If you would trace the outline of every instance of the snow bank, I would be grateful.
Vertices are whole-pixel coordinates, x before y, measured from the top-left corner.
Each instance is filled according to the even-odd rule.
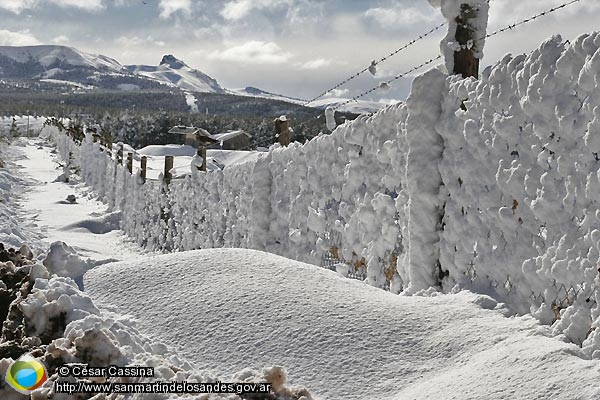
[[[17,205],[30,182],[25,179],[18,174],[13,172],[13,163],[17,158],[21,156],[19,145],[21,141],[17,139],[14,146],[7,152],[8,147],[4,142],[0,141],[0,222],[0,243],[3,243],[7,249],[11,247],[17,249],[26,243],[32,243],[41,236],[29,217],[22,214]],[[38,250],[37,246],[34,250]]]

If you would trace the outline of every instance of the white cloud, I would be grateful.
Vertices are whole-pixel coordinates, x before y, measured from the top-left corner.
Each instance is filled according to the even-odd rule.
[[[115,39],[115,43],[122,47],[127,48],[134,48],[145,47],[149,45],[157,47],[163,47],[167,44],[163,41],[159,40],[155,40],[152,36],[148,36],[145,38],[141,38],[137,36],[121,36]]]
[[[189,16],[191,13],[192,4],[191,0],[160,0],[159,5],[160,13],[160,17],[166,19],[175,13],[180,12]]]
[[[328,92],[328,96],[329,95],[333,97],[342,97],[348,94],[349,93],[349,89],[333,89]]]
[[[291,53],[285,51],[274,42],[253,41],[249,41],[245,43],[222,51],[213,51],[207,57],[218,60],[248,63],[259,64],[281,64],[286,62],[292,57]]]
[[[321,58],[316,58],[318,59],[311,60],[304,63],[299,66],[300,69],[309,70],[316,70],[324,67],[332,65],[332,61],[327,59]]]
[[[227,2],[220,13],[226,20],[239,20],[245,17],[253,11],[268,8],[273,8],[283,4],[291,5],[291,0],[236,0]]]
[[[414,26],[423,23],[432,22],[438,15],[435,13],[425,13],[424,10],[412,7],[396,7],[394,8],[372,8],[367,10],[364,14],[365,18],[378,24],[381,28],[398,30],[409,26]]]
[[[103,0],[84,0],[86,1],[78,0],[47,0],[51,3],[53,3],[61,7],[72,7],[79,8],[90,11],[96,11],[104,8]]]
[[[0,0],[0,8],[10,11],[14,13],[19,14],[22,10],[32,8],[37,4],[37,0]]]
[[[15,31],[4,30],[0,30],[0,45],[7,46],[20,46],[37,45],[42,43],[38,40],[31,34],[29,30]]]
[[[117,6],[129,6],[135,4],[139,4],[141,0],[113,0],[114,5]]]
[[[39,0],[0,0],[0,8],[10,11],[17,14],[21,13],[24,9],[33,9],[44,3],[51,4],[61,7],[67,8],[68,7],[74,7],[89,11],[96,11],[104,8],[103,0],[47,0],[43,3]]]
[[[59,44],[64,44],[69,42],[69,38],[67,36],[63,35],[60,35],[52,39],[52,43]]]

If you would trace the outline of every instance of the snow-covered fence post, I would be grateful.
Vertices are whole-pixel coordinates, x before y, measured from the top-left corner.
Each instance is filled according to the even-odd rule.
[[[286,116],[281,116],[275,120],[275,127],[276,135],[281,146],[288,146],[290,142],[290,133],[289,122]]]
[[[141,159],[141,164],[140,168],[141,168],[140,176],[142,180],[143,183],[147,182],[146,181],[147,165],[147,157],[145,156],[144,155]]]
[[[133,154],[132,152],[128,152],[127,159],[127,168],[130,174],[132,174],[133,170]]]
[[[445,38],[441,41],[440,46],[445,58],[446,67],[449,74],[460,74],[465,78],[478,76],[479,68],[479,61],[483,56],[489,9],[488,0],[428,0],[432,5],[440,7],[443,15],[448,21],[448,32]]]
[[[462,3],[460,13],[456,18],[457,25],[456,29],[455,38],[460,46],[460,50],[454,52],[454,74],[460,74],[465,78],[473,76],[477,77],[479,73],[479,58],[477,58],[477,50],[478,44],[474,35],[476,31],[470,20],[476,20],[477,15],[480,11],[474,8],[469,4]]]
[[[165,156],[164,172],[163,176],[163,180],[165,185],[169,185],[171,181],[172,177],[171,170],[173,167],[174,161],[174,157],[172,156]]]
[[[442,113],[442,94],[445,89],[446,74],[437,69],[432,69],[414,79],[410,95],[407,100],[408,115],[406,121],[407,126],[405,139],[408,146],[406,165],[406,185],[409,196],[408,227],[408,268],[410,280],[406,293],[413,294],[421,290],[439,286],[440,233],[443,208],[443,200],[441,196],[443,189],[443,183],[438,165],[443,153],[443,139],[436,130],[436,126]]]
[[[171,220],[169,202],[169,184],[171,183],[172,175],[171,171],[174,163],[174,156],[165,156],[165,160],[163,177],[163,181],[160,192],[160,219],[164,222],[161,248],[164,249],[168,249],[167,243],[169,235],[169,229]]]

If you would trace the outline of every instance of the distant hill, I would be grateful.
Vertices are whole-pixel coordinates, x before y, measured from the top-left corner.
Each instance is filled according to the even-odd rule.
[[[5,46],[0,46],[0,73],[3,77],[10,78],[32,78],[40,76],[48,76],[58,73],[76,69],[86,69],[92,71],[116,73],[127,73],[128,71],[117,61],[111,58],[101,55],[94,55],[83,52],[71,47],[52,45],[41,45],[39,46],[25,46],[21,47]],[[22,69],[22,66],[28,66],[29,68]]]
[[[9,46],[0,46],[0,79],[19,80],[23,81],[34,80],[51,84],[64,85],[70,83],[76,83],[78,88],[91,90],[97,88],[104,89],[127,90],[155,89],[161,87],[159,83],[137,76],[129,71],[117,61],[105,56],[86,53],[71,47],[51,45],[17,47]]]
[[[189,67],[186,63],[172,55],[165,55],[158,66],[138,65],[128,65],[126,68],[131,72],[159,82],[169,86],[173,86],[187,91],[207,93],[225,93],[225,91],[218,83],[215,79],[196,69]]]

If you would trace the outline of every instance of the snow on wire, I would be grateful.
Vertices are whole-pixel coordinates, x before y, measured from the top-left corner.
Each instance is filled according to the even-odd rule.
[[[477,41],[483,40],[504,32],[508,31],[525,24],[564,8],[568,6],[581,1],[582,0],[572,0],[534,15],[521,21],[517,22],[496,30],[477,39]],[[332,108],[335,110],[341,107],[357,100],[383,87],[389,87],[390,83],[391,83],[425,66],[426,66],[443,57],[442,55],[438,55],[438,56],[410,69],[404,73],[398,75],[385,82],[381,83],[374,87]]]

